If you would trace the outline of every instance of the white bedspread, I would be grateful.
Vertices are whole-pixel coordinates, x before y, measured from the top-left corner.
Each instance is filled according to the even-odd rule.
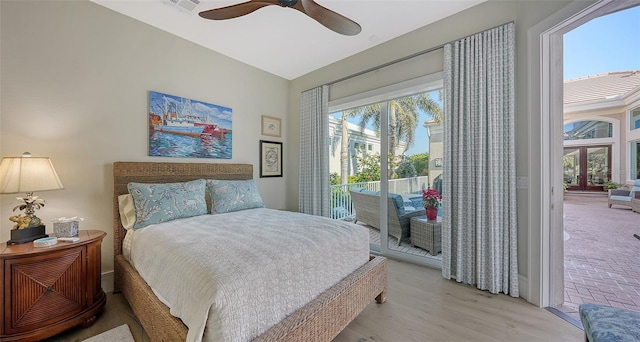
[[[310,301],[367,262],[369,257],[369,232],[361,226],[320,217],[270,209],[260,208],[223,214],[198,216],[154,225],[135,231],[131,238],[131,262],[145,281],[167,302],[172,314],[180,318],[190,328],[186,341],[250,341]]]

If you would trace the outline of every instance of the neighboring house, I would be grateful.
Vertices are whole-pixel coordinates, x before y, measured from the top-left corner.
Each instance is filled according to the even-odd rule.
[[[429,120],[424,123],[424,125],[427,129],[427,134],[429,138],[429,174],[430,184],[433,188],[434,183],[438,178],[443,172],[443,155],[444,151],[443,146],[443,124],[435,122],[434,120]],[[439,192],[442,189],[438,188]]]
[[[569,184],[569,190],[604,190],[605,182],[629,183],[640,177],[639,155],[640,151],[640,70],[633,70],[594,75],[566,81],[564,85],[564,156],[563,161],[564,181]]]
[[[358,172],[357,167],[357,161],[356,156],[363,156],[367,154],[380,154],[381,148],[381,143],[379,135],[374,131],[366,128],[362,129],[359,125],[352,123],[348,123],[349,140],[348,151],[348,166],[347,173],[350,177]],[[341,170],[340,159],[342,136],[342,132],[341,121],[331,116],[329,122],[329,143],[330,147],[329,154],[329,158],[330,173],[335,173],[340,174]],[[400,141],[395,152],[397,156],[402,154],[406,146],[406,142]]]

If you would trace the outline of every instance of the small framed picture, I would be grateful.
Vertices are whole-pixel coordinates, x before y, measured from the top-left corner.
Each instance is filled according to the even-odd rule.
[[[260,177],[282,177],[282,168],[283,164],[282,159],[282,142],[276,142],[268,141],[260,140]]]
[[[281,137],[281,119],[264,115],[262,115],[261,124],[262,130],[261,128],[262,135],[277,137]]]

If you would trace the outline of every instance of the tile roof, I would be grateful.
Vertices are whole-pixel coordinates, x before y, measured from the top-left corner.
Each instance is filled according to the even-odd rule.
[[[640,70],[633,70],[629,71],[612,72],[588,76],[570,80],[564,81],[564,104],[575,104],[588,101],[620,99],[631,93],[640,90]]]

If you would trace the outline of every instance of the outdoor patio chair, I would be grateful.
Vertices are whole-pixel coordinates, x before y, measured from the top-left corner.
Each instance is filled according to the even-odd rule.
[[[410,218],[414,216],[425,216],[425,211],[422,207],[417,210],[405,212],[404,201],[400,195],[390,194],[387,199],[388,221],[388,234],[398,239],[398,245],[410,236]],[[380,193],[354,188],[350,192],[353,205],[356,214],[355,221],[364,223],[380,231]]]
[[[640,179],[637,179],[630,190],[614,189],[609,190],[608,197],[608,207],[611,208],[613,204],[627,206],[632,208],[636,212],[640,212],[640,208],[634,206],[640,206],[640,203],[636,202],[639,200],[636,194],[640,193]]]
[[[634,191],[634,194],[632,195],[631,206],[633,211],[637,213],[640,213],[640,191]]]

